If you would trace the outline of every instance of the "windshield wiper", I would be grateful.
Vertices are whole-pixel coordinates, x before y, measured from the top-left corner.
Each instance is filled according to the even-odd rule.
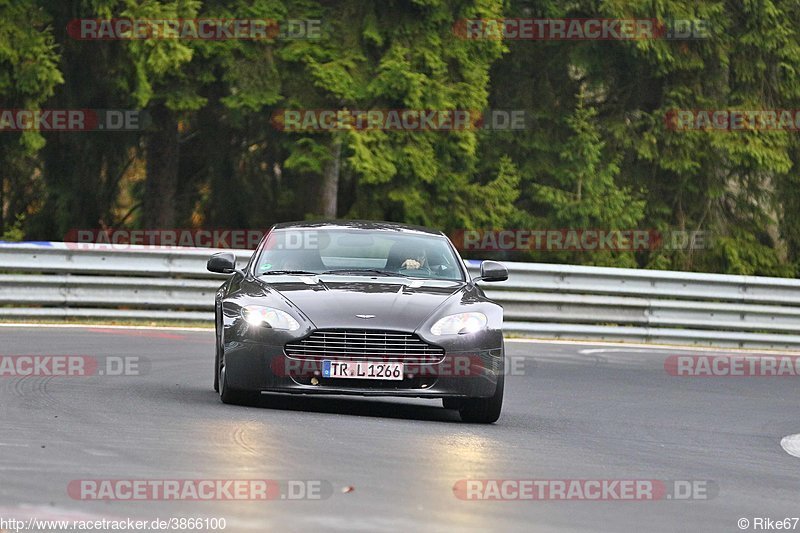
[[[410,277],[410,276],[396,272],[387,270],[375,269],[339,269],[335,270],[331,270],[323,272],[322,274],[377,274],[385,276],[402,277]]]
[[[260,276],[271,275],[317,275],[317,273],[303,270],[275,270],[271,271],[268,271],[260,274]]]

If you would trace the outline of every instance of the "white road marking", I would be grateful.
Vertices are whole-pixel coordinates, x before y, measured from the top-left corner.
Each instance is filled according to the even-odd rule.
[[[96,456],[107,457],[113,457],[117,456],[117,454],[113,452],[101,450],[91,449],[84,449],[84,452],[90,455]]]
[[[800,458],[800,434],[794,434],[785,437],[781,440],[780,444],[784,451],[790,455]]]
[[[651,344],[619,342],[580,340],[546,339],[514,338],[506,338],[505,343],[550,344],[560,344],[574,346],[590,346],[595,347],[599,346],[616,347],[619,349],[632,348],[645,348],[649,350],[661,350],[707,352],[744,353],[778,353],[788,355],[800,355],[800,351],[796,350],[774,350],[766,348],[744,348],[722,347],[694,346],[662,344]]]
[[[624,350],[620,348],[596,348],[589,350],[578,350],[578,353],[585,355],[589,355],[595,353],[620,353],[631,352],[638,353],[642,351],[641,349],[635,350]],[[669,351],[664,349],[657,349],[653,350],[647,350],[653,352],[660,351]]]
[[[607,348],[600,348],[596,349],[589,349],[579,350],[578,353],[586,355],[600,353],[642,353],[643,349],[629,349]],[[650,348],[646,351],[672,351],[672,348]]]

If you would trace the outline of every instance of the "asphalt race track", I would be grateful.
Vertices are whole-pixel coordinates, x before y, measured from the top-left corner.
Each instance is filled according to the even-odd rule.
[[[797,377],[674,377],[665,370],[665,358],[675,354],[715,354],[665,348],[507,341],[507,352],[517,366],[507,378],[504,413],[497,424],[489,426],[461,424],[455,411],[444,410],[438,401],[335,398],[278,397],[257,408],[222,405],[212,388],[213,332],[95,328],[1,327],[0,355],[71,355],[139,359],[139,375],[75,377],[0,377],[0,518],[141,519],[184,517],[225,518],[228,531],[417,531],[740,531],[737,520],[763,518],[800,517],[800,460],[782,450],[781,438],[800,432],[800,389]],[[708,498],[644,500],[486,501],[459,499],[453,486],[466,479],[611,480],[701,480],[708,489]],[[243,501],[86,500],[67,489],[78,480],[189,480],[315,480],[326,490],[323,499]]]

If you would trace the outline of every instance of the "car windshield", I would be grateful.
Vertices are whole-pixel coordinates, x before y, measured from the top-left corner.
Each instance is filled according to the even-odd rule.
[[[261,248],[256,267],[256,275],[263,276],[275,273],[366,275],[395,275],[399,276],[464,281],[464,276],[459,261],[447,239],[442,236],[379,230],[352,229],[287,228],[272,231]]]

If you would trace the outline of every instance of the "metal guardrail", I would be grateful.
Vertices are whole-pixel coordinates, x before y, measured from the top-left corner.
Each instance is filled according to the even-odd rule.
[[[504,305],[506,333],[541,338],[590,339],[783,349],[800,347],[800,280],[790,279],[508,262],[510,281],[483,285],[487,295]],[[65,243],[0,244],[0,319],[66,319],[75,318],[213,321],[213,295],[224,277],[206,272],[205,263],[212,249],[153,249],[131,246],[115,251],[106,246],[71,247]],[[242,264],[249,258],[251,251],[235,251]],[[478,271],[478,262],[468,262],[473,275]]]

